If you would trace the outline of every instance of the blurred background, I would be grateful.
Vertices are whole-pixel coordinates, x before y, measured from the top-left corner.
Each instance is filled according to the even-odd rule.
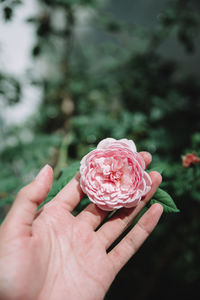
[[[54,169],[56,180],[61,169],[82,157],[102,139],[108,137],[133,139],[140,150],[150,151],[153,156],[152,168],[158,168],[162,171],[163,181],[162,187],[171,194],[180,210],[180,214],[164,215],[154,233],[142,248],[129,262],[118,275],[106,296],[106,300],[129,299],[145,300],[151,297],[155,299],[192,299],[199,294],[200,264],[200,241],[199,237],[200,215],[200,165],[191,166],[187,168],[182,166],[182,156],[188,153],[195,153],[200,157],[200,70],[199,66],[200,58],[199,46],[200,36],[200,2],[196,0],[162,0],[33,0],[0,0],[0,7],[0,217],[2,221],[8,211],[17,191],[34,177],[41,167],[48,162]]]

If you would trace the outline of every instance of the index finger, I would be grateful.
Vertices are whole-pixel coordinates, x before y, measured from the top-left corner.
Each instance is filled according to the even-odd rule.
[[[60,203],[65,205],[67,210],[72,211],[78,204],[83,197],[84,194],[80,186],[80,172],[78,172],[65,187],[61,189],[59,193],[54,197],[53,201],[57,201]]]

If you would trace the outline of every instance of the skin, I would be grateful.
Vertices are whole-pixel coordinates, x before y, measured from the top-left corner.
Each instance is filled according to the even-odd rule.
[[[118,272],[137,251],[156,226],[163,210],[161,205],[157,204],[152,205],[128,234],[110,251],[106,251],[117,238],[123,232],[154,194],[161,182],[161,175],[155,171],[150,173],[153,184],[151,190],[136,208],[120,209],[106,222],[102,226],[98,227],[108,214],[91,203],[78,216],[73,216],[72,212],[83,196],[79,183],[79,173],[56,195],[52,201],[45,205],[41,211],[37,213],[37,207],[45,198],[50,190],[53,178],[53,172],[51,167],[47,165],[32,182],[20,190],[11,208],[0,229],[0,299],[7,300],[58,300],[67,299],[98,300],[103,299],[108,289]],[[141,152],[147,166],[151,160],[151,155],[146,152]]]

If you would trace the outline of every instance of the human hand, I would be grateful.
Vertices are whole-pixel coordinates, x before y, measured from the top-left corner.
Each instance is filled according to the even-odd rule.
[[[52,201],[44,205],[40,212],[36,212],[38,207],[45,199],[51,187],[53,176],[51,167],[47,165],[30,184],[21,189],[0,229],[0,300],[60,300],[67,299],[98,300],[103,299],[109,287],[117,274],[130,258],[140,247],[155,227],[163,211],[161,204],[153,204],[133,228],[108,254],[107,250],[125,229],[131,224],[133,220],[154,194],[161,182],[161,175],[156,172],[151,172],[152,186],[151,190],[139,204],[136,208],[123,208],[119,210],[106,222],[100,228],[99,226],[109,213],[100,209],[92,203],[76,216],[71,213],[80,201],[83,195],[80,187],[78,174],[60,191]],[[146,152],[141,152],[147,165],[151,162],[151,156]]]

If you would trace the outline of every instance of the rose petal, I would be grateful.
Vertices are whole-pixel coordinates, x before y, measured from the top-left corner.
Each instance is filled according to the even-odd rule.
[[[89,199],[99,207],[104,210],[109,210],[118,209],[122,207],[133,207],[137,205],[141,199],[151,188],[151,177],[144,171],[145,167],[145,163],[143,158],[140,154],[136,152],[136,148],[134,142],[126,139],[116,140],[112,138],[108,138],[103,140],[98,144],[97,149],[93,150],[81,159],[80,173],[81,173],[80,185],[84,193],[88,195]]]

